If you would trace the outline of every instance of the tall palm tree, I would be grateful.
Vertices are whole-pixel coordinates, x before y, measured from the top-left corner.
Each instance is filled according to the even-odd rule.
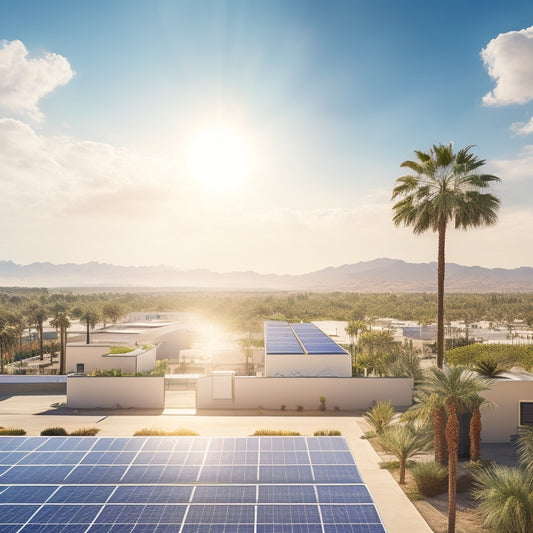
[[[59,373],[64,375],[65,371],[65,367],[67,336],[67,331],[71,324],[70,320],[66,312],[60,311],[55,314],[54,318],[50,321],[50,325],[58,330],[59,334],[60,352],[60,366]]]
[[[44,306],[37,302],[33,302],[27,310],[28,322],[36,326],[39,333],[40,349],[40,361],[44,360],[43,335],[43,323],[47,320],[49,316],[49,312]]]
[[[90,344],[90,328],[94,328],[98,322],[100,318],[99,313],[95,309],[91,307],[86,307],[83,311],[79,317],[81,321],[86,324],[86,344]]]
[[[455,533],[456,505],[457,457],[458,453],[459,423],[457,414],[471,411],[477,406],[481,404],[480,393],[488,388],[487,382],[466,369],[459,367],[454,367],[445,371],[433,367],[423,386],[424,393],[436,395],[444,403],[448,417],[445,430],[446,442],[448,450],[448,533]]]
[[[445,243],[448,224],[453,223],[456,229],[466,229],[483,225],[493,225],[497,220],[497,214],[501,200],[486,191],[492,183],[501,180],[496,176],[478,172],[485,162],[470,152],[472,146],[468,146],[455,153],[451,143],[447,145],[434,145],[426,152],[415,150],[417,161],[405,160],[400,166],[409,169],[414,173],[397,178],[391,199],[398,200],[393,207],[393,220],[396,225],[412,226],[414,234],[420,234],[429,230],[438,233],[438,269],[437,278],[438,284],[437,327],[437,366],[442,369],[444,358],[444,291],[445,269]]]
[[[352,364],[356,364],[356,344],[358,344],[359,338],[361,334],[365,331],[367,327],[365,322],[361,320],[352,320],[346,325],[345,330],[346,334],[350,337],[351,342],[352,356]]]
[[[5,323],[0,331],[0,373],[4,373],[4,356],[7,355],[9,359],[9,353],[15,348],[18,341],[18,334],[16,328],[13,326]]]

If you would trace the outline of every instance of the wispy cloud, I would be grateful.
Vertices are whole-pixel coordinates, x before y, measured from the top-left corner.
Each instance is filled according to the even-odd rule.
[[[74,73],[67,59],[59,54],[45,52],[40,58],[30,58],[27,49],[21,41],[0,41],[0,106],[3,110],[21,116],[25,116],[36,121],[42,120],[43,116],[38,107],[39,101],[57,87],[68,83],[72,78]]]

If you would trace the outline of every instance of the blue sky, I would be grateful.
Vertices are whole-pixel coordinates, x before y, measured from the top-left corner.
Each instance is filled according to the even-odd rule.
[[[166,264],[184,268],[294,273],[386,256],[424,263],[436,259],[436,239],[433,233],[417,237],[392,225],[390,195],[402,161],[436,142],[471,145],[503,182],[494,189],[503,201],[498,226],[449,235],[447,259],[461,264],[510,267],[533,266],[533,213],[529,205],[533,186],[533,68],[533,8],[532,2],[477,2],[367,1],[333,2],[305,1],[52,1],[0,0],[0,175],[5,193],[0,201],[2,258],[26,264],[35,261],[70,262],[100,261],[121,264]]]

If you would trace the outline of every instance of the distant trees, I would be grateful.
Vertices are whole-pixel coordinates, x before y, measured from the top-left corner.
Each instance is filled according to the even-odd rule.
[[[485,192],[492,183],[500,181],[499,177],[478,172],[485,162],[470,152],[472,145],[455,152],[451,143],[447,145],[434,145],[426,152],[415,150],[417,161],[406,160],[400,166],[411,170],[413,174],[408,174],[397,179],[392,195],[392,200],[398,200],[393,207],[393,220],[396,225],[412,226],[415,235],[431,230],[438,234],[437,314],[437,366],[442,369],[444,358],[444,304],[445,250],[446,232],[449,224],[453,223],[456,228],[466,229],[483,225],[490,225],[496,223],[500,200],[492,194]]]
[[[43,323],[47,320],[49,316],[49,312],[44,306],[37,302],[32,302],[28,308],[26,312],[27,320],[30,325],[35,325],[39,333],[40,358],[41,362],[44,358],[43,339]]]

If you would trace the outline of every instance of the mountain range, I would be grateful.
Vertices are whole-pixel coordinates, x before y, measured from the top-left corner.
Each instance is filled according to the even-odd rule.
[[[271,290],[345,291],[364,292],[435,292],[437,263],[410,263],[397,259],[381,258],[375,260],[327,268],[299,275],[260,274],[252,271],[242,272],[219,273],[204,269],[183,271],[170,266],[123,266],[94,262],[79,264],[55,264],[48,262],[19,265],[11,261],[0,261],[0,286],[46,287],[50,288],[101,287],[114,288],[137,287],[161,287],[187,289]],[[533,292],[533,267],[522,267],[513,269],[487,268],[448,263],[446,267],[446,291],[451,292]]]

